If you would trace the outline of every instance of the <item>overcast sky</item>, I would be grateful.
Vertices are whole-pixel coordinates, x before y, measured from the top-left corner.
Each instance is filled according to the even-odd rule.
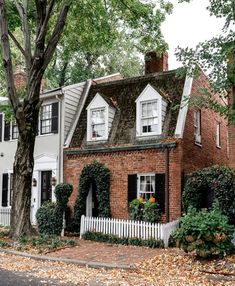
[[[174,55],[174,51],[177,46],[184,47],[193,47],[199,42],[209,39],[214,36],[220,33],[223,26],[224,21],[222,19],[218,19],[209,15],[209,11],[205,9],[209,5],[209,0],[194,0],[189,3],[185,3],[177,4],[178,0],[171,0],[174,4],[174,9],[172,14],[168,16],[162,27],[162,31],[166,41],[169,46],[169,69],[173,69],[181,65],[176,59]]]

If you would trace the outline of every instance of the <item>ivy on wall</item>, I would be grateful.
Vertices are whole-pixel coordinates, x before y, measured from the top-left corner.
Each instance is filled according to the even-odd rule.
[[[201,170],[196,171],[190,174],[185,185],[183,195],[183,205],[185,212],[191,206],[198,210],[202,208],[211,208],[212,205],[215,199],[219,201],[219,206],[223,214],[229,218],[230,223],[235,223],[235,174],[233,170],[227,167],[215,165],[215,166],[205,168]]]
[[[98,203],[98,213],[99,217],[110,217],[110,206],[109,197],[110,177],[110,173],[109,169],[102,164],[95,161],[89,165],[86,165],[83,169],[80,177],[79,186],[79,194],[74,206],[74,215],[72,221],[72,230],[76,232],[80,232],[80,224],[81,216],[86,214],[86,199],[90,189],[91,184],[95,182],[96,188],[96,195]]]

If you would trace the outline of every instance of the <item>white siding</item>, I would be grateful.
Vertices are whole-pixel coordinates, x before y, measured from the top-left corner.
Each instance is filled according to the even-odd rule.
[[[77,112],[80,99],[84,90],[84,89],[86,82],[81,82],[83,83],[73,85],[66,88],[64,88],[64,139],[65,141],[74,121]]]

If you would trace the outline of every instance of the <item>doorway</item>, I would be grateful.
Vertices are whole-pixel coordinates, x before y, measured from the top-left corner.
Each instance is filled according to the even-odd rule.
[[[89,217],[98,217],[99,213],[98,208],[98,202],[96,194],[97,190],[97,188],[95,182],[92,182],[89,192],[86,199],[86,216]]]
[[[52,171],[42,171],[41,174],[41,206],[44,202],[51,201],[52,199],[52,190],[51,185]]]

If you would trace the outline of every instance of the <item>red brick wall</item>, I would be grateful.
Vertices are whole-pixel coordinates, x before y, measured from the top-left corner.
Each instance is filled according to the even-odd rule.
[[[64,181],[73,185],[74,189],[69,202],[70,206],[73,206],[78,194],[79,178],[82,170],[86,165],[91,163],[95,160],[103,164],[108,167],[111,173],[110,198],[111,213],[112,217],[119,218],[128,218],[127,200],[128,196],[128,174],[145,173],[153,172],[154,173],[165,173],[165,152],[158,149],[153,150],[135,151],[127,152],[127,151],[108,153],[102,153],[90,155],[65,155],[64,166]],[[181,212],[181,154],[182,154],[180,146],[168,152],[169,154],[170,163],[169,182],[169,194],[170,216],[170,221],[180,216]]]
[[[227,144],[227,121],[223,118],[217,113],[209,109],[201,108],[201,146],[195,145],[194,140],[194,109],[192,106],[188,111],[185,127],[183,139],[183,172],[187,174],[188,173],[201,168],[210,166],[215,164],[228,165]],[[192,91],[192,96],[199,95],[203,95],[201,88],[204,87],[209,88],[208,82],[205,76],[202,74],[199,79],[195,79],[193,82]],[[221,148],[216,147],[216,125],[217,121],[221,123]]]

